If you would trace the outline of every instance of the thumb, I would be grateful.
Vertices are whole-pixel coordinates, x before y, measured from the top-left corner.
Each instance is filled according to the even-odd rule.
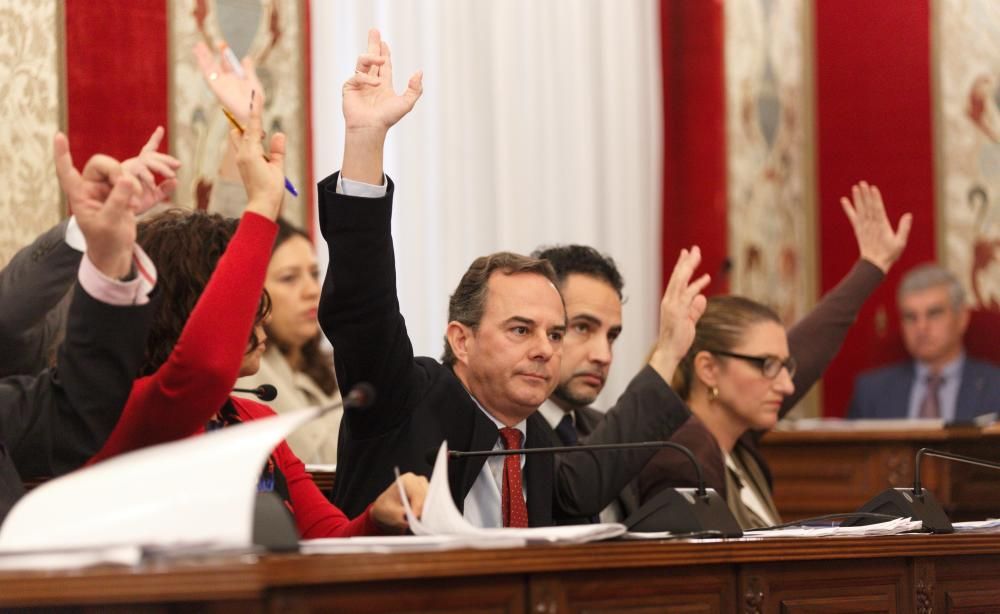
[[[911,213],[906,213],[901,217],[896,234],[897,239],[904,248],[906,246],[912,225],[913,217]]]

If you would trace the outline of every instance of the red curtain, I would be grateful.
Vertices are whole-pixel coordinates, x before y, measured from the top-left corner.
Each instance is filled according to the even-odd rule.
[[[852,392],[854,377],[859,371],[906,357],[899,336],[894,294],[901,273],[918,263],[935,259],[934,175],[932,133],[930,19],[929,0],[911,0],[907,2],[871,2],[867,0],[815,0],[817,132],[817,154],[820,237],[820,279],[823,292],[835,285],[858,257],[851,230],[837,202],[857,180],[864,179],[879,185],[893,223],[907,210],[914,214],[914,225],[907,250],[886,281],[865,306],[837,358],[824,375],[824,414],[837,417],[845,412]]]
[[[724,273],[727,251],[727,228],[723,21],[722,4],[716,1],[661,0],[661,40],[664,117],[664,197],[662,231],[663,282],[665,286],[681,248],[697,244],[703,249],[703,270],[713,275],[713,281],[707,292],[714,294],[727,292],[728,282]]]
[[[136,154],[158,124],[167,128],[167,86],[168,80],[167,9],[165,0],[100,0],[65,0],[68,133],[75,161],[79,166],[92,154],[100,152],[122,159]]]

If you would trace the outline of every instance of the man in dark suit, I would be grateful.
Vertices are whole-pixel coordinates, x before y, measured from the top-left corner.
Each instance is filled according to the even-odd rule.
[[[65,139],[57,136],[57,167],[71,207],[88,246],[78,268],[78,280],[68,312],[65,340],[59,351],[57,369],[44,370],[37,376],[12,376],[0,379],[0,521],[24,492],[20,478],[56,476],[80,466],[101,447],[117,421],[142,360],[152,312],[150,298],[155,278],[155,269],[135,243],[136,226],[130,199],[142,191],[136,178],[121,173],[118,163],[105,156],[91,160],[83,177],[73,169]]]
[[[1000,411],[1000,367],[976,360],[965,354],[962,342],[969,320],[969,312],[961,283],[951,272],[936,264],[925,264],[908,272],[901,282],[897,297],[901,320],[902,338],[912,360],[892,365],[862,374],[857,378],[849,412],[850,418],[920,418],[941,419],[947,422],[968,422],[977,416]]]
[[[613,358],[613,347],[622,330],[622,295],[624,281],[613,259],[588,246],[576,245],[563,245],[536,250],[531,256],[547,260],[554,268],[566,307],[568,325],[564,340],[559,382],[552,395],[539,407],[539,411],[553,429],[562,446],[586,443],[604,417],[605,413],[591,407],[605,385]],[[638,499],[632,487],[622,490],[621,496],[600,514],[602,520],[620,520],[637,508]]]
[[[350,516],[360,513],[393,479],[393,467],[429,476],[433,454],[443,440],[454,450],[485,450],[542,447],[552,442],[552,430],[536,410],[557,385],[567,315],[550,264],[507,252],[474,260],[451,298],[443,362],[414,356],[396,296],[394,255],[390,228],[393,185],[382,171],[382,148],[387,130],[412,108],[421,92],[421,76],[414,75],[402,97],[392,92],[390,59],[377,31],[369,32],[369,52],[359,58],[355,74],[344,86],[345,150],[342,171],[319,183],[320,226],[330,248],[330,264],[320,305],[320,323],[335,347],[338,382],[345,391],[362,380],[374,384],[378,396],[368,409],[346,409],[341,430],[333,501]],[[593,516],[618,495],[652,455],[639,450],[611,455],[567,454],[557,464],[550,454],[451,460],[448,478],[456,506],[476,526],[542,526],[566,519]],[[689,281],[700,259],[699,250],[683,251],[662,301],[660,335],[649,365],[634,378],[617,406],[590,437],[594,443],[664,439],[687,419],[688,411],[666,383],[693,338],[694,324],[706,305],[700,291],[708,282],[707,276]]]

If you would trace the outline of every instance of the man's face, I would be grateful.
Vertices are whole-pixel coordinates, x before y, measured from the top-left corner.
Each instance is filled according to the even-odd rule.
[[[496,271],[489,279],[485,309],[479,327],[469,333],[463,355],[458,354],[460,365],[456,365],[456,372],[475,397],[496,417],[506,424],[513,425],[528,417],[552,392],[557,383],[566,318],[562,300],[558,291],[548,279],[535,273],[506,274]]]
[[[613,344],[622,331],[622,303],[615,289],[606,282],[586,274],[569,274],[562,285],[562,292],[566,305],[568,325],[563,344],[563,353],[559,384],[554,393],[554,400],[566,409],[590,405],[594,402],[606,382],[613,356]]]
[[[961,349],[962,339],[970,317],[966,308],[954,308],[947,287],[943,285],[916,291],[903,295],[900,300],[900,311],[903,340],[908,351],[916,360],[928,363],[944,363],[956,357]]]

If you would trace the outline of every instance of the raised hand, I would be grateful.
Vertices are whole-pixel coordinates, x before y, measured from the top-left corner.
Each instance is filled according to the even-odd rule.
[[[87,256],[102,273],[113,278],[123,278],[131,272],[132,254],[136,236],[135,202],[133,195],[141,192],[141,186],[136,178],[123,171],[120,164],[111,157],[100,154],[93,156],[86,164],[82,173],[77,170],[73,164],[67,138],[59,132],[54,139],[54,151],[57,175],[60,185],[66,194],[72,212],[87,242]]]
[[[237,152],[237,164],[248,198],[246,210],[262,215],[275,221],[280,213],[284,190],[285,134],[277,133],[271,136],[269,156],[265,155],[262,145],[263,133],[261,116],[262,108],[252,96],[249,107],[249,121],[242,137],[235,128],[231,133],[231,138],[239,140]]]
[[[886,213],[882,197],[877,187],[862,181],[852,187],[853,203],[845,197],[841,197],[841,205],[852,226],[858,244],[861,257],[872,262],[886,274],[899,257],[906,246],[912,223],[912,213],[906,213],[902,215],[894,232]]]
[[[378,30],[372,28],[368,35],[368,47],[366,52],[358,57],[355,74],[343,86],[343,109],[347,130],[372,130],[385,132],[411,110],[422,93],[422,72],[418,71],[410,77],[407,88],[400,96],[393,91],[391,56],[388,45],[382,40]]]
[[[682,249],[676,263],[661,301],[659,335],[649,364],[669,383],[677,366],[689,349],[695,337],[695,325],[706,309],[707,299],[701,292],[710,282],[710,275],[704,274],[692,282],[691,279],[701,260],[701,254],[699,246],[693,246],[690,250]]]
[[[249,104],[252,92],[257,105],[264,106],[264,91],[256,73],[253,60],[249,57],[244,57],[240,63],[245,76],[241,77],[234,72],[229,62],[223,57],[221,62],[217,54],[213,53],[203,41],[195,45],[193,51],[204,79],[220,104],[230,110],[244,126],[249,120]]]
[[[137,212],[141,214],[158,203],[168,199],[176,187],[176,171],[181,165],[180,161],[170,155],[157,151],[162,141],[164,134],[163,126],[158,126],[138,155],[122,162],[121,166],[125,171],[139,179],[142,185],[142,191],[138,198],[139,202]],[[155,180],[154,172],[165,178],[161,183],[157,184]]]
[[[392,84],[392,64],[388,46],[382,39],[377,29],[371,29],[368,35],[368,47],[366,53],[359,56],[354,75],[343,86],[343,110],[346,124],[344,157],[341,174],[342,178],[373,184],[381,184],[383,180],[383,147],[387,130],[411,110],[422,92],[422,74],[419,70],[411,76],[406,91],[401,95],[395,95]]]

